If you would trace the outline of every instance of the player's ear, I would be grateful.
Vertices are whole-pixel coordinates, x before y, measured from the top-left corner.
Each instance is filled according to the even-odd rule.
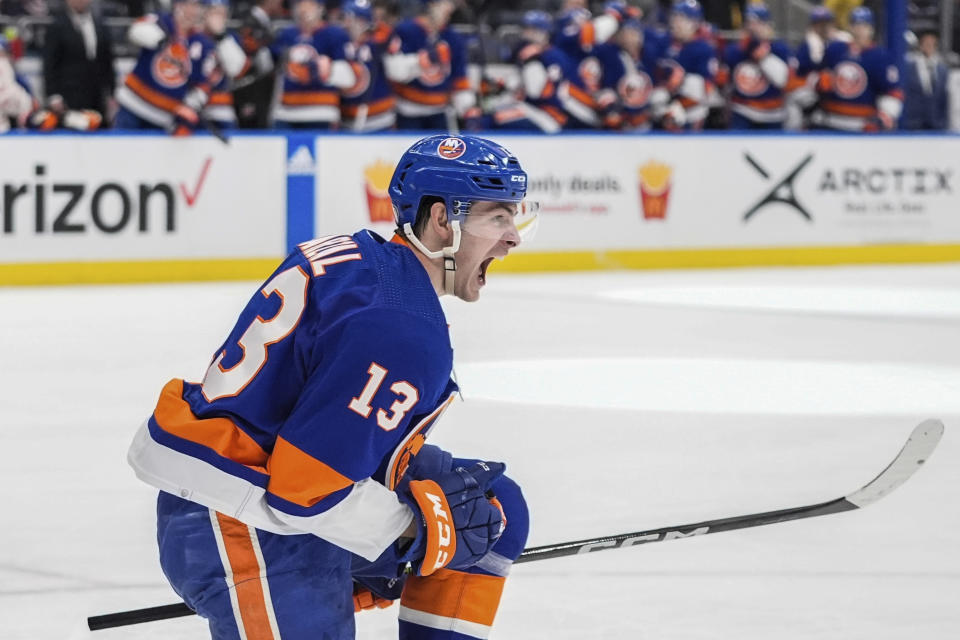
[[[451,230],[447,216],[446,207],[445,202],[435,202],[430,209],[430,225],[438,236],[445,240],[449,240],[451,234]]]

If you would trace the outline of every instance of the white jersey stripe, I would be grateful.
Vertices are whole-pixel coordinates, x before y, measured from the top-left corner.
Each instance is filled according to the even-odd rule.
[[[400,620],[439,630],[455,632],[483,640],[488,638],[491,630],[490,626],[454,618],[427,613],[419,610],[409,608],[401,605],[398,616]]]

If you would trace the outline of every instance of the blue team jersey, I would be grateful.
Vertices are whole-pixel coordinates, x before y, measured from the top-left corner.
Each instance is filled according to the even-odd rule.
[[[658,61],[657,78],[658,84],[674,84],[679,85],[684,77],[691,76],[697,76],[702,77],[706,85],[714,83],[718,65],[715,49],[708,41],[701,39],[695,39],[687,42],[672,41],[664,46]]]
[[[345,129],[349,129],[357,117],[361,106],[366,105],[366,122],[363,130],[367,131],[391,128],[395,121],[395,102],[392,89],[383,67],[383,59],[392,36],[392,31],[386,23],[379,23],[368,38],[358,43],[349,42],[346,46],[347,58],[355,71],[356,82],[352,87],[343,90],[341,96],[341,111]]]
[[[601,91],[597,100],[599,109],[607,126],[634,130],[648,128],[650,117],[650,106],[649,99],[654,88],[654,84],[650,70],[656,62],[656,43],[648,47],[649,40],[645,39],[640,59],[633,59],[628,52],[611,43],[605,43],[595,47],[595,54],[601,65],[602,73]]]
[[[731,109],[750,120],[758,122],[773,122],[782,121],[786,118],[785,99],[786,93],[796,87],[795,74],[796,62],[787,44],[778,40],[769,43],[770,54],[782,61],[787,74],[780,78],[771,78],[761,63],[754,59],[752,54],[754,47],[762,45],[755,40],[745,39],[743,41],[729,44],[724,53],[723,61],[730,88]]]
[[[210,76],[216,71],[215,42],[203,33],[180,34],[177,30],[170,14],[155,15],[151,14],[140,20],[154,22],[169,35],[155,49],[141,48],[134,67],[117,93],[117,99],[120,104],[150,123],[160,127],[168,127],[173,121],[173,114],[181,105],[188,92],[195,89],[209,95],[211,89]]]
[[[389,54],[416,54],[420,56],[420,71],[417,77],[406,83],[394,82],[393,87],[401,113],[418,116],[440,113],[449,102],[452,93],[471,89],[467,74],[467,55],[465,42],[449,25],[434,34],[423,19],[414,18],[397,23],[389,46]]]
[[[829,124],[838,128],[858,130],[864,127],[877,116],[877,100],[883,96],[889,96],[902,101],[898,68],[886,50],[875,46],[862,49],[850,43],[834,41],[827,47],[823,57],[820,90],[820,107],[826,116]]]
[[[346,59],[346,48],[350,36],[339,26],[322,24],[313,31],[306,33],[294,25],[281,30],[269,47],[275,58],[282,61],[283,78],[280,101],[275,110],[275,119],[290,122],[338,122],[340,117],[340,90],[328,83],[330,67],[334,62]]]
[[[410,248],[364,231],[353,235],[323,238],[305,243],[286,259],[248,303],[225,342],[217,350],[201,384],[172,379],[163,390],[155,410],[131,447],[130,459],[139,476],[154,486],[232,516],[252,526],[282,534],[312,533],[372,560],[409,524],[409,512],[390,491],[457,389],[451,380],[452,352],[445,317],[428,275]]]

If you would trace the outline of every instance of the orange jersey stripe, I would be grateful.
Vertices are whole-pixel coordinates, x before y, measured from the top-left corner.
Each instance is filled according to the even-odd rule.
[[[268,455],[258,443],[232,421],[226,418],[198,418],[192,411],[189,405],[183,398],[183,379],[174,379],[167,383],[162,390],[154,415],[157,425],[166,432],[189,441],[208,447],[221,456],[244,465],[260,473],[266,473]]]
[[[298,106],[332,105],[335,106],[339,104],[339,95],[334,92],[315,91],[313,92],[288,92],[283,95],[282,101],[283,105]]]
[[[416,103],[433,106],[443,106],[447,104],[449,100],[449,93],[445,92],[428,92],[403,84],[394,83],[393,87],[397,96]]]
[[[251,536],[257,534],[246,525],[230,517],[218,512],[216,515],[233,578],[233,584],[245,633],[247,640],[270,640],[274,639],[267,610],[268,606],[261,581],[261,576],[265,569],[260,567]]]
[[[744,105],[761,110],[768,110],[777,109],[783,106],[785,101],[783,97],[776,97],[764,99],[751,99],[735,97],[731,100],[736,103]]]
[[[387,97],[367,104],[367,116],[369,117],[390,111],[394,108],[394,99],[391,95]],[[360,105],[353,104],[349,105],[341,105],[342,114],[346,117],[351,118],[355,118],[359,111]]]
[[[267,470],[271,475],[267,490],[271,493],[290,502],[306,507],[311,507],[328,495],[352,485],[353,481],[338,472],[326,464],[303,451],[283,438],[278,437],[267,465]]]
[[[429,576],[410,576],[404,587],[401,598],[401,606],[435,615],[458,619],[489,626],[493,623],[505,582],[504,577],[479,574],[472,574],[446,569],[439,569]]]
[[[569,86],[569,94],[580,102],[592,108],[595,108],[595,102],[590,94],[579,88],[571,84]]]
[[[471,87],[468,78],[464,77],[456,78],[452,81],[452,90],[456,91],[463,90],[469,90]]]
[[[828,112],[846,116],[861,117],[873,117],[876,113],[876,108],[870,105],[832,101],[823,101],[823,109]]]
[[[233,106],[233,97],[231,93],[227,92],[215,92],[210,95],[208,105],[227,106]]]
[[[596,37],[594,24],[590,21],[587,21],[583,23],[579,37],[580,46],[585,50],[589,51],[596,42]]]
[[[148,86],[136,76],[132,73],[127,76],[125,83],[135,94],[151,105],[166,111],[173,112],[182,104],[177,100],[156,91]]]

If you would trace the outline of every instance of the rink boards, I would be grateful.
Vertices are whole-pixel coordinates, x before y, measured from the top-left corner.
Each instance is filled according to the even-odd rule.
[[[580,135],[576,136],[494,136],[518,156],[529,174],[528,198],[540,202],[541,220],[536,236],[498,268],[523,271],[879,262],[924,262],[960,260],[960,136],[709,135],[671,136]],[[394,227],[387,188],[395,161],[417,136],[297,135],[236,135],[226,145],[206,135],[181,140],[162,136],[11,136],[0,140],[0,284],[44,284],[262,278],[294,244],[318,235],[349,233],[366,226],[388,236]]]

